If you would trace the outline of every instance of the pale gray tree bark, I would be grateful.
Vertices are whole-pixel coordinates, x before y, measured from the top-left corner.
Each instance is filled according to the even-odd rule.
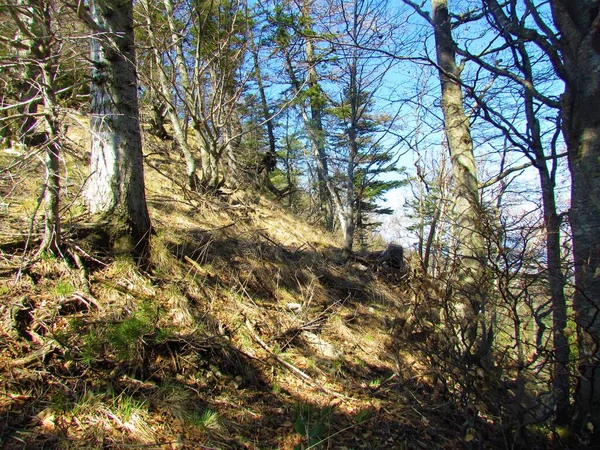
[[[246,39],[240,4],[213,3],[209,5],[191,4],[181,4],[179,10],[173,0],[162,0],[165,9],[174,61],[180,86],[176,90],[178,98],[189,118],[200,155],[200,186],[208,191],[217,189],[227,182],[231,185],[237,183],[237,155],[230,153],[235,149],[240,137],[238,133],[237,101],[243,90],[243,84],[237,82],[245,51]],[[186,48],[185,43],[189,33],[197,35],[193,49]],[[201,35],[214,25],[217,29],[214,34]],[[231,174],[231,180],[226,179]]]
[[[532,0],[524,0],[527,8],[522,10],[522,15],[532,18],[534,22],[528,22],[518,15],[515,2],[499,3],[495,0],[487,0],[483,2],[488,19],[504,40],[495,45],[501,51],[508,47],[512,49],[512,62],[505,61],[494,65],[488,61],[494,49],[487,48],[487,59],[461,49],[461,55],[466,57],[494,76],[520,86],[525,117],[525,129],[521,131],[520,126],[513,123],[514,119],[503,116],[502,111],[496,111],[482,98],[477,98],[478,104],[484,113],[485,119],[501,130],[509,141],[529,158],[531,164],[537,169],[540,182],[546,239],[547,274],[552,304],[553,374],[552,380],[555,397],[555,424],[564,426],[570,422],[570,348],[566,334],[568,311],[565,290],[566,281],[562,269],[561,238],[561,219],[557,210],[555,191],[557,156],[554,141],[551,156],[546,157],[539,118],[543,115],[539,105],[557,109],[561,106],[554,98],[540,90],[540,86],[547,85],[549,78],[539,76],[552,64],[558,76],[565,77],[565,69],[559,54],[561,45],[553,29],[546,23]],[[545,55],[545,68],[543,60],[530,56],[530,52],[540,49]],[[498,176],[496,181],[506,176],[518,166]],[[534,67],[534,60],[543,67]],[[551,168],[547,167],[550,160]]]
[[[47,41],[44,51],[48,56],[41,61],[41,78],[42,88],[41,93],[44,112],[45,155],[44,159],[46,174],[44,190],[44,237],[39,250],[49,252],[58,257],[61,253],[60,247],[62,242],[61,229],[61,220],[59,211],[60,199],[60,166],[59,159],[61,147],[60,127],[58,117],[58,108],[55,91],[56,65]],[[45,15],[44,36],[51,37],[51,21],[49,11],[45,8],[44,17]]]
[[[232,111],[231,116],[223,128],[222,132],[223,144],[225,147],[224,151],[227,170],[226,185],[230,188],[238,188],[241,180],[242,174],[240,170],[240,165],[237,158],[240,153],[242,142],[242,136],[243,132],[241,122],[239,116],[236,111]],[[235,94],[233,94],[231,99],[233,99]]]
[[[527,125],[527,135],[529,139],[529,150],[533,154],[542,192],[542,205],[546,237],[546,248],[548,279],[552,301],[553,331],[553,352],[554,356],[553,385],[556,397],[556,412],[555,423],[559,425],[567,425],[570,420],[570,348],[565,332],[567,325],[567,303],[564,290],[565,286],[565,279],[562,269],[561,238],[561,221],[557,209],[555,191],[555,169],[550,170],[544,150],[541,128],[536,112],[533,95],[528,90],[523,90],[524,106]],[[525,79],[534,85],[535,81],[532,64],[523,43],[514,43],[515,49],[520,56],[519,65]],[[551,163],[554,168],[557,163],[556,158]]]
[[[144,258],[149,250],[151,225],[146,203],[142,147],[140,128],[135,57],[132,0],[92,0],[90,4],[89,24],[94,28],[91,43],[92,76],[91,91],[91,155],[90,174],[85,191],[85,195],[90,212],[108,221],[112,244],[116,253],[131,253]]]
[[[175,54],[175,65],[181,86],[181,94],[179,99],[183,104],[192,121],[192,128],[200,156],[201,165],[200,170],[200,183],[204,188],[215,187],[218,183],[217,165],[214,154],[215,150],[198,115],[205,107],[203,99],[203,93],[199,91],[199,86],[193,85],[183,46],[184,36],[175,16],[175,6],[172,0],[163,0],[170,33],[171,46]],[[199,56],[196,52],[192,61],[194,74],[198,78],[200,69]],[[188,171],[191,166],[188,162]]]
[[[460,257],[461,287],[466,305],[467,326],[463,331],[468,352],[481,359],[489,356],[493,335],[492,322],[486,319],[490,307],[486,293],[485,270],[485,244],[482,228],[483,213],[479,198],[479,186],[473,149],[469,119],[464,110],[462,89],[460,81],[461,74],[455,58],[455,45],[452,37],[450,19],[447,0],[432,0],[432,23],[434,30],[437,60],[442,92],[441,106],[443,111],[445,128],[451,160],[454,194],[453,213]]]

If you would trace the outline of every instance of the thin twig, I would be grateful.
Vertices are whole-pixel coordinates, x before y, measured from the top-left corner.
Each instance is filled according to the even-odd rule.
[[[292,373],[328,394],[338,398],[353,401],[357,400],[330,390],[314,380],[307,374],[283,359],[270,350],[266,343],[260,339],[254,330],[248,319],[246,319],[246,325],[253,339],[274,359],[280,364],[292,372]]]

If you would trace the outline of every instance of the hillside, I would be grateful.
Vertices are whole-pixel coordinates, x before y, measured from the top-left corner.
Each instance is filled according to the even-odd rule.
[[[439,350],[439,342],[431,338],[433,323],[427,319],[435,289],[431,281],[409,277],[393,270],[378,270],[364,258],[342,263],[337,239],[314,228],[263,194],[241,191],[202,195],[186,191],[174,180],[183,169],[178,157],[150,139],[147,143],[147,193],[154,229],[151,270],[142,272],[130,259],[108,255],[100,232],[89,224],[78,194],[85,177],[84,139],[72,132],[64,188],[64,225],[68,246],[64,260],[35,255],[37,227],[28,232],[39,189],[40,169],[29,159],[15,167],[16,179],[3,178],[5,201],[2,212],[0,278],[0,445],[4,448],[92,448],[309,449],[497,448],[504,447],[503,424],[481,406],[466,407],[465,400],[440,391],[437,369],[420,349]],[[23,156],[15,151],[2,153],[3,168]]]

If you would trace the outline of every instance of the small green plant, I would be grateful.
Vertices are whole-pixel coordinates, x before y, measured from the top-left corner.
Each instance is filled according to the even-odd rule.
[[[369,382],[369,387],[373,388],[377,388],[381,386],[381,379],[374,379]]]
[[[171,329],[157,330],[156,325],[159,317],[157,309],[148,302],[143,302],[131,316],[117,323],[111,324],[86,324],[80,321],[72,321],[70,327],[71,333],[81,338],[80,353],[82,362],[87,365],[91,365],[103,355],[111,355],[122,361],[138,357],[143,352],[139,351],[144,342],[144,338],[156,331],[157,342],[163,342],[173,335]],[[64,345],[69,345],[65,341]]]
[[[8,294],[10,291],[10,287],[4,284],[2,285],[0,285],[0,296],[4,296]]]
[[[137,355],[139,347],[142,343],[144,336],[150,334],[154,329],[159,317],[159,312],[154,304],[147,301],[141,303],[132,316],[117,324],[111,325],[107,330],[107,340],[110,347],[117,355],[121,359],[131,359]]]
[[[281,390],[279,383],[275,382],[274,381],[272,388],[273,395],[274,394],[279,394]]]
[[[166,328],[161,328],[156,331],[156,335],[155,339],[156,343],[164,343],[173,338],[175,334],[174,329],[171,327],[164,327]]]
[[[329,368],[329,374],[336,379],[341,376],[343,375],[343,366],[342,361],[336,360],[331,363],[331,364]]]
[[[150,324],[135,315],[133,317],[126,319],[120,323],[115,325],[110,328],[107,335],[109,344],[121,359],[129,359],[135,356],[136,351],[144,335],[150,332],[151,328]]]
[[[296,446],[294,450],[303,450],[311,448],[321,448],[320,444],[324,441],[323,437],[326,430],[329,426],[331,415],[331,408],[319,409],[309,404],[301,404],[295,406],[294,417],[294,430],[306,440]]]
[[[218,413],[209,409],[205,409],[202,413],[198,412],[194,412],[189,418],[187,422],[203,431],[216,430],[220,428],[220,417]]]
[[[370,411],[366,409],[364,410],[360,410],[360,411],[356,413],[355,418],[354,416],[356,424],[359,424],[367,420],[368,419],[370,415]]]
[[[147,402],[144,400],[138,400],[131,396],[127,395],[122,395],[117,397],[115,403],[116,411],[121,421],[125,423],[130,422],[132,418],[135,414],[139,414],[147,410]]]
[[[67,281],[59,281],[56,285],[54,289],[54,292],[56,296],[68,297],[69,296],[75,291],[75,288],[72,283],[71,283]]]
[[[83,335],[83,344],[81,350],[81,361],[84,365],[91,366],[103,352],[104,344],[103,338],[95,329],[91,329],[89,332]]]

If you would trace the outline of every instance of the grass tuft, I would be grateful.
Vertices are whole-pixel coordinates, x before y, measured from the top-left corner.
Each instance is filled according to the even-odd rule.
[[[217,412],[207,409],[202,412],[196,412],[187,418],[187,422],[191,425],[196,427],[202,431],[216,431],[220,429],[220,416]]]

